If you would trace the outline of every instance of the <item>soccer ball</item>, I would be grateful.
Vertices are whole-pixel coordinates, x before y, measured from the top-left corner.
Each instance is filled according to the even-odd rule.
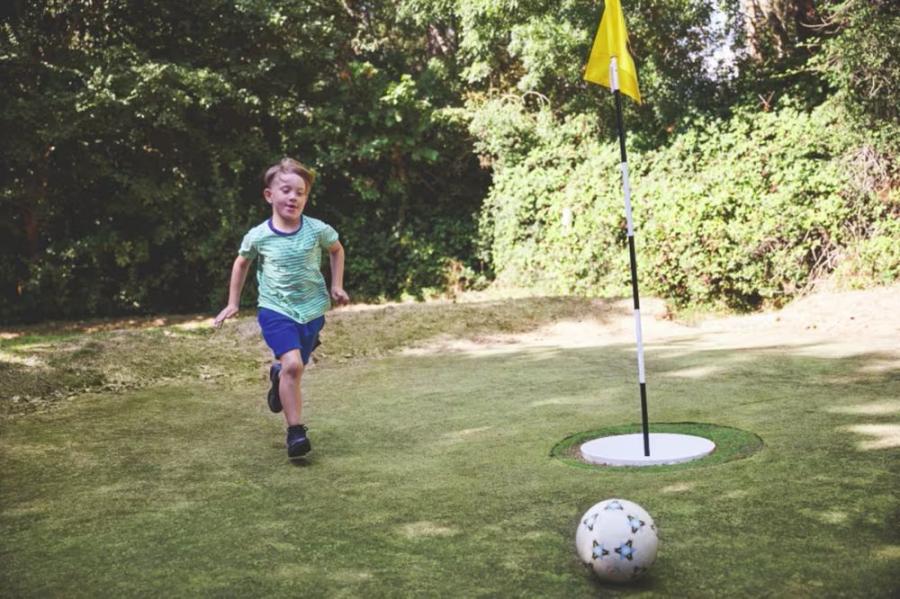
[[[658,546],[657,529],[650,515],[639,505],[623,499],[607,499],[596,504],[586,511],[578,525],[575,542],[577,552],[583,563],[590,566],[601,579],[614,582],[625,582],[637,579],[645,573],[655,560]]]

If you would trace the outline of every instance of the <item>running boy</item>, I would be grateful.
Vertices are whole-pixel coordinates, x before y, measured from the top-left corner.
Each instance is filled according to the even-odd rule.
[[[241,292],[251,263],[258,256],[258,319],[264,339],[278,361],[270,369],[271,388],[268,394],[268,404],[273,413],[283,410],[287,426],[287,451],[290,458],[304,456],[312,447],[302,417],[301,377],[312,352],[318,344],[318,335],[325,322],[324,314],[330,307],[329,295],[320,268],[322,248],[329,252],[331,271],[330,299],[339,304],[349,303],[349,297],[343,288],[344,250],[334,229],[322,221],[302,215],[315,179],[315,174],[293,158],[284,158],[265,172],[263,196],[273,209],[271,218],[251,229],[244,237],[231,272],[228,305],[215,317],[214,326],[219,327],[227,319],[237,314]]]

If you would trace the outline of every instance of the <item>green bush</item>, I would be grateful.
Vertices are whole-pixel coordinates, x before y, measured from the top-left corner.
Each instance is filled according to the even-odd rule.
[[[873,124],[882,120],[897,122],[900,117],[900,5],[892,0],[844,0],[824,6],[831,26],[838,32],[824,41],[821,53],[814,56],[811,66],[836,89],[836,94],[861,121]]]
[[[855,270],[883,281],[896,279],[897,213],[873,191],[853,184],[851,157],[861,141],[843,109],[829,102],[807,113],[785,100],[773,112],[738,110],[730,119],[697,119],[662,149],[629,156],[641,288],[681,306],[703,306],[747,310],[766,304],[779,305],[833,271],[852,246],[859,264],[877,261],[880,265]],[[472,132],[483,140],[478,149],[494,155],[494,184],[484,206],[480,229],[500,284],[534,287],[556,293],[625,294],[630,278],[617,144],[595,142],[595,128],[587,117],[555,118],[546,107],[530,112],[520,100],[496,99],[483,103],[472,123]]]
[[[644,274],[650,288],[679,304],[725,304],[728,308],[751,309],[764,302],[781,303],[805,287],[816,277],[827,272],[836,254],[847,242],[853,218],[874,218],[868,205],[861,214],[854,214],[854,204],[862,200],[844,193],[847,186],[839,157],[849,150],[840,113],[826,106],[807,113],[785,106],[773,113],[741,111],[729,120],[699,122],[666,149],[645,156],[640,166],[642,176],[635,182],[645,209],[641,218],[647,268]]]
[[[214,311],[225,303],[229,269],[243,233],[271,213],[261,197],[260,172],[287,153],[313,165],[320,175],[307,212],[337,227],[348,252],[346,284],[355,299],[394,297],[444,283],[451,262],[471,268],[478,208],[488,181],[472,153],[466,126],[443,109],[454,103],[452,62],[427,51],[426,26],[397,21],[395,6],[382,2],[354,12],[331,4],[198,0],[187,3],[150,3],[137,19],[126,3],[19,3],[0,20],[0,132],[0,254],[0,322],[159,312]],[[252,279],[244,302],[253,302]]]
[[[900,279],[900,220],[898,216],[900,205],[900,197],[893,200],[893,216],[876,223],[871,235],[848,247],[835,272],[835,280],[841,287],[858,288],[881,284],[890,284]]]
[[[497,285],[524,286],[550,293],[585,293],[614,292],[627,282],[627,261],[623,270],[620,223],[622,212],[610,191],[617,183],[618,151],[612,146],[600,146],[596,140],[594,123],[586,115],[559,121],[545,108],[532,113],[516,98],[508,97],[488,101],[478,111],[471,125],[472,133],[481,140],[477,146],[479,151],[495,156],[493,185],[484,203],[480,228],[485,257],[494,265]]]

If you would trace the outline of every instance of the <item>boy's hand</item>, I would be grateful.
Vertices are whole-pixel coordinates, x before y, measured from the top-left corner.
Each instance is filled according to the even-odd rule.
[[[228,305],[220,312],[213,322],[213,326],[217,328],[221,327],[225,320],[234,316],[238,313],[239,310],[237,306],[232,305]]]
[[[339,287],[331,287],[331,297],[333,301],[339,305],[344,305],[348,304],[350,300],[349,295],[345,292],[343,288]]]

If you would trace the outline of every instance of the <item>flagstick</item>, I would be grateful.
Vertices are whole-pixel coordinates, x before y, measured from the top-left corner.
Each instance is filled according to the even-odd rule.
[[[614,94],[617,117],[618,134],[620,146],[622,176],[630,260],[633,301],[634,307],[635,328],[638,354],[638,373],[641,404],[644,456],[650,456],[648,418],[641,321],[638,286],[636,253],[635,248],[630,189],[625,141],[625,132],[623,124],[621,92],[619,86],[616,56],[610,59],[610,86]]]

